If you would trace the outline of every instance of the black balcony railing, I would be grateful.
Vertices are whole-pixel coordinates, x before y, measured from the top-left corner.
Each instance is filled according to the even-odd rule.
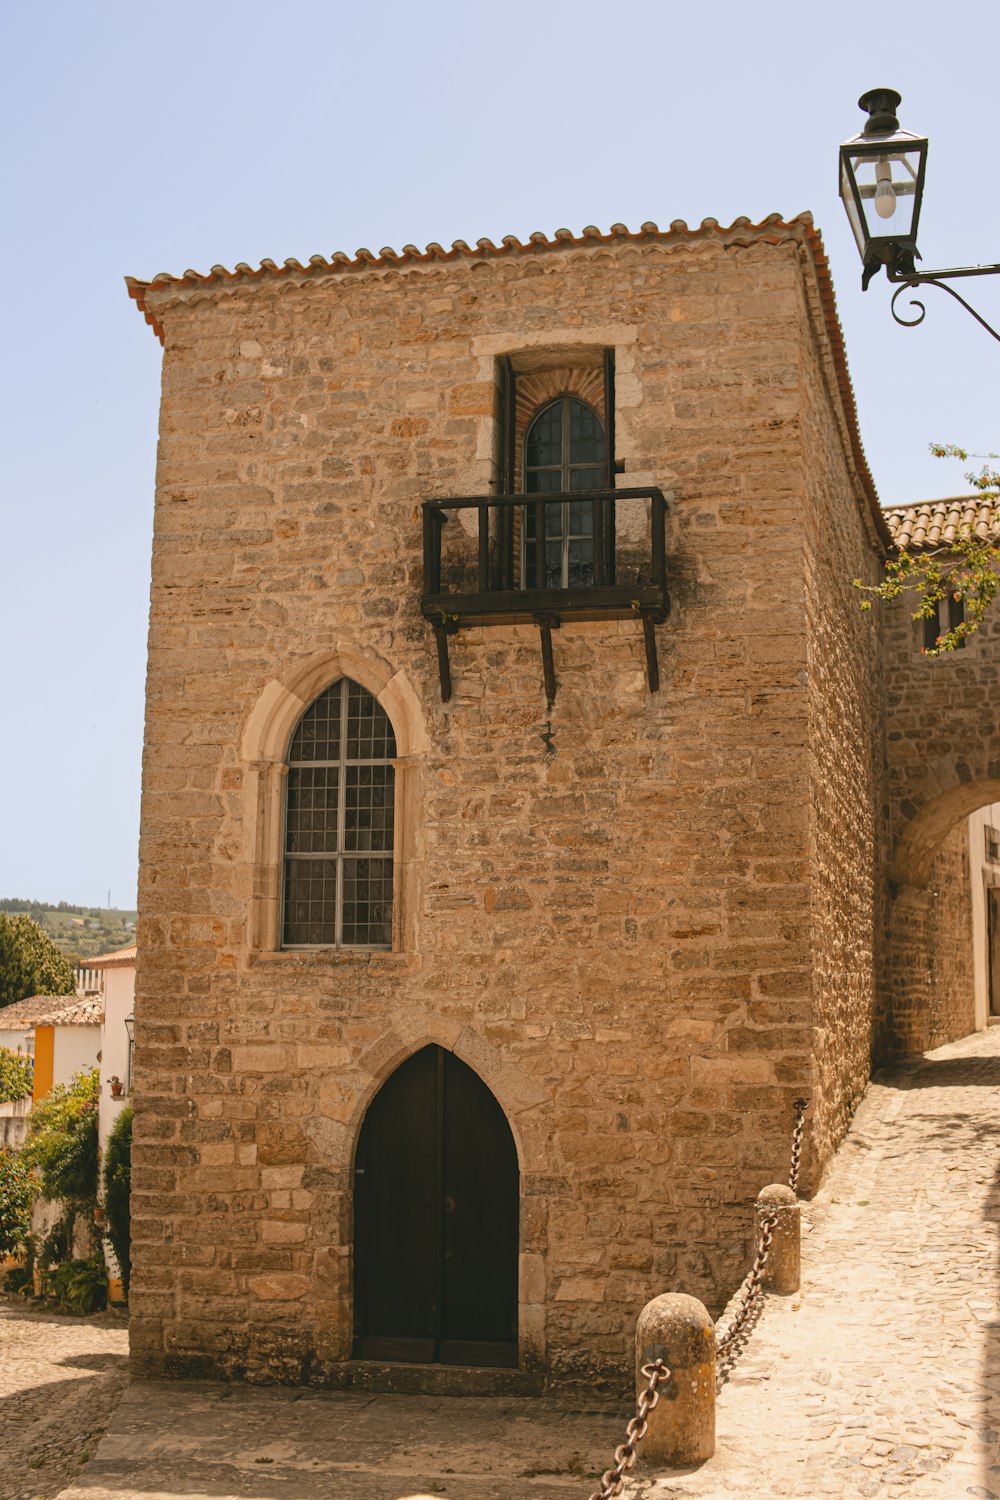
[[[547,696],[551,704],[556,694],[550,631],[568,620],[640,619],[643,626],[650,691],[659,687],[654,627],[669,614],[665,535],[666,501],[658,488],[630,488],[542,494],[431,499],[423,502],[424,591],[421,610],[435,629],[444,702],[452,696],[447,637],[464,626],[533,623],[539,626]],[[639,502],[642,522],[628,526],[626,537],[615,536],[621,502]],[[471,529],[458,520],[460,511],[474,517]]]

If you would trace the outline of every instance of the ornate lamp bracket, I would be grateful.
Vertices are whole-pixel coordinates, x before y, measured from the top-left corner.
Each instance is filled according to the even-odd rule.
[[[1000,264],[917,272],[913,269],[913,256],[899,252],[885,265],[888,281],[898,284],[890,303],[892,317],[900,326],[915,327],[922,323],[926,315],[924,303],[915,297],[910,299],[910,306],[920,309],[915,317],[904,317],[897,311],[896,304],[905,291],[924,285],[930,285],[948,293],[995,339],[1000,343],[1000,333],[994,328],[953,288],[945,284],[947,280],[965,277],[1000,274]]]

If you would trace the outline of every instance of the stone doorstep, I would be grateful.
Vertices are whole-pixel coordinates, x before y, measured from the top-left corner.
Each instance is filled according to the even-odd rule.
[[[544,1378],[541,1374],[500,1367],[449,1366],[437,1364],[395,1363],[367,1360],[352,1360],[344,1362],[326,1383],[328,1389],[363,1391],[391,1394],[493,1397],[498,1396],[537,1396],[544,1392]]]

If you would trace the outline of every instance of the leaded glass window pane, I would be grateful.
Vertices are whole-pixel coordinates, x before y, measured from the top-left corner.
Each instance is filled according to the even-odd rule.
[[[524,452],[524,489],[529,494],[564,494],[602,488],[606,477],[604,428],[597,414],[579,399],[566,393],[540,410],[526,433]],[[523,526],[524,548],[523,584],[528,588],[561,588],[591,585],[594,580],[593,549],[594,507],[592,502],[563,500],[545,505],[545,551],[544,578],[538,579],[535,508],[526,505]]]
[[[562,440],[563,410],[561,402],[556,402],[545,408],[532,423],[526,439],[526,466],[531,469],[543,466],[562,464]]]
[[[337,896],[337,861],[332,859],[296,859],[286,859],[285,876],[285,942],[297,945],[333,945],[335,941]]]
[[[290,743],[285,811],[283,942],[286,946],[391,947],[392,922],[394,773],[395,741],[390,721],[374,697],[351,679],[341,679],[319,696],[302,715]]]
[[[391,938],[392,884],[392,860],[348,858],[342,863],[343,881],[342,941],[343,946],[388,946]]]

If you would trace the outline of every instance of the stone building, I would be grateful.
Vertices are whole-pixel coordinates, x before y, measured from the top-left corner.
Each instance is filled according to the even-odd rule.
[[[881,1050],[896,1053],[918,1052],[981,1028],[1000,1007],[991,1003],[988,980],[996,965],[998,915],[995,896],[988,895],[1000,879],[997,861],[986,857],[989,807],[1000,798],[1000,619],[994,609],[981,631],[961,648],[931,660],[921,650],[954,621],[941,604],[937,622],[912,621],[903,610],[893,611],[886,620],[887,763],[889,772],[890,925],[882,952]],[[987,535],[1000,529],[1000,503],[978,495],[887,509],[886,518],[895,543],[902,548],[933,548],[952,540],[963,527]]]
[[[934,802],[954,747],[941,745],[939,776],[916,787],[894,724],[921,712],[904,644],[859,610],[851,579],[877,580],[890,536],[863,456],[827,263],[810,218],[582,233],[261,265],[128,284],[164,347],[141,844],[133,1223],[133,1356],[138,1370],[334,1382],[361,1380],[378,1361],[519,1367],[522,1375],[623,1381],[636,1312],[655,1291],[687,1290],[718,1310],[745,1270],[753,1195],[786,1172],[793,1098],[812,1099],[805,1177],[814,1185],[867,1083],[874,1048],[894,1045],[889,964],[894,846]],[[935,681],[957,683],[955,663],[939,662]]]

